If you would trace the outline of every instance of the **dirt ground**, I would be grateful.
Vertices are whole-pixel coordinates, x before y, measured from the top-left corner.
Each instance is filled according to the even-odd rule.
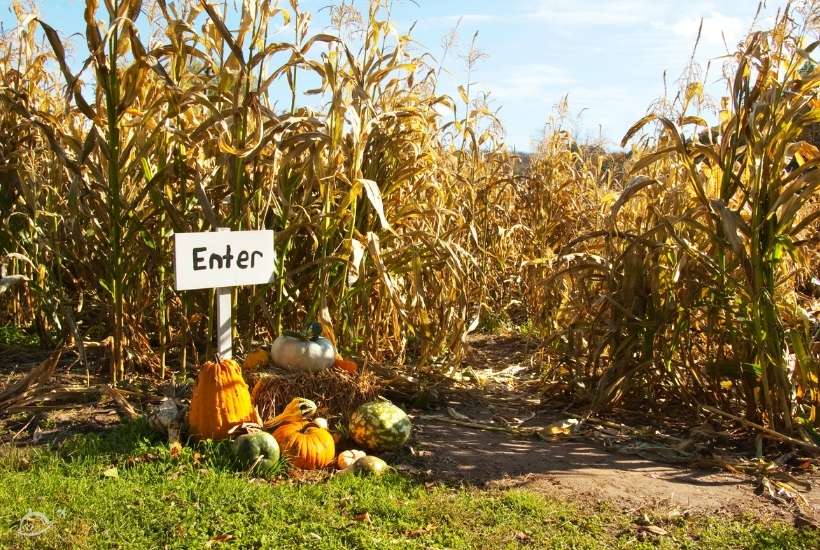
[[[406,461],[411,467],[429,477],[489,487],[523,487],[550,495],[593,503],[609,502],[626,511],[633,512],[644,509],[658,509],[706,513],[751,514],[764,518],[772,516],[791,519],[797,512],[815,519],[820,518],[820,478],[816,473],[800,476],[800,480],[812,484],[809,490],[800,489],[800,494],[805,501],[800,512],[797,507],[769,498],[754,476],[730,473],[714,468],[700,469],[681,464],[671,464],[638,456],[630,451],[636,446],[606,446],[586,433],[555,438],[520,437],[507,433],[476,429],[450,423],[447,408],[474,421],[498,425],[498,417],[524,419],[537,406],[538,397],[510,393],[497,387],[484,392],[449,393],[439,408],[445,414],[431,414],[427,411],[416,411],[414,457]],[[473,362],[478,365],[504,365],[508,368],[525,363],[529,355],[519,342],[493,337],[473,341]],[[543,407],[536,415],[521,426],[546,426],[562,418],[559,412],[544,411]],[[516,375],[519,380],[527,374],[520,370]]]
[[[431,477],[480,485],[486,487],[523,487],[550,495],[582,500],[586,502],[609,502],[629,512],[641,509],[674,508],[680,511],[719,512],[734,514],[751,513],[762,517],[773,516],[789,517],[792,511],[756,494],[756,481],[752,477],[666,464],[632,455],[612,453],[584,437],[546,441],[535,438],[515,438],[507,434],[449,425],[431,420],[416,421],[416,459],[411,461],[412,467],[428,472]],[[810,491],[802,494],[816,515],[820,515],[820,493],[815,484]]]

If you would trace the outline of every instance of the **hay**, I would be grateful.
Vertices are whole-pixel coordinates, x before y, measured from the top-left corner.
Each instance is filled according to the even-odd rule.
[[[383,381],[371,371],[364,371],[354,374],[349,374],[333,368],[314,373],[294,373],[274,368],[254,376],[249,381],[252,388],[252,399],[264,421],[278,414],[294,397],[302,397],[314,401],[318,407],[317,415],[331,419],[340,417],[346,420],[359,405],[375,398],[380,392],[383,386]]]

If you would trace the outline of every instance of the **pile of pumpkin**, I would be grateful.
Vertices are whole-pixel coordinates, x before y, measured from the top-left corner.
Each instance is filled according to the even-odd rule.
[[[276,469],[281,455],[286,457],[291,466],[308,470],[323,469],[334,465],[345,472],[363,472],[379,474],[389,468],[385,462],[360,450],[347,450],[337,455],[336,448],[341,439],[340,433],[331,433],[327,420],[316,417],[317,405],[309,399],[294,397],[281,413],[269,419],[261,419],[253,401],[239,364],[231,359],[219,358],[202,366],[192,395],[187,417],[188,434],[196,439],[224,440],[233,437],[233,447],[238,463],[259,476]],[[361,404],[349,418],[348,434],[354,443],[370,451],[391,451],[400,449],[410,438],[411,422],[406,413],[389,401],[381,399]]]

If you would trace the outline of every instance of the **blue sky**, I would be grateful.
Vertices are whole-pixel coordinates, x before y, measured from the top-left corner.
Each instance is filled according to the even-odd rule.
[[[663,93],[663,72],[667,70],[669,87],[674,87],[686,64],[697,34],[700,18],[704,19],[704,31],[696,58],[705,67],[708,60],[714,60],[709,73],[713,92],[720,94],[720,56],[725,55],[724,37],[730,49],[746,34],[757,9],[757,0],[415,0],[396,0],[392,15],[398,29],[404,32],[415,21],[414,37],[419,46],[439,58],[443,38],[458,25],[460,40],[448,58],[442,90],[454,94],[457,85],[465,82],[466,73],[462,56],[478,31],[478,46],[486,55],[470,78],[475,89],[490,91],[491,105],[498,111],[506,129],[508,143],[519,150],[531,150],[532,140],[540,136],[553,108],[567,94],[572,112],[582,114],[573,125],[585,137],[601,136],[611,143],[618,142],[628,127],[645,113],[649,105]],[[82,30],[82,0],[39,0],[41,17],[67,36]],[[318,33],[325,24],[327,10],[319,11],[333,0],[302,0],[302,7],[315,13],[314,31]],[[9,0],[0,0],[0,21],[8,28],[13,22]],[[770,0],[763,13],[764,25],[784,2]]]

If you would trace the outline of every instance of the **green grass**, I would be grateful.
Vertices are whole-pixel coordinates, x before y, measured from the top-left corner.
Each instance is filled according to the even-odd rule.
[[[377,480],[342,475],[320,484],[298,483],[285,479],[258,483],[235,471],[226,444],[187,448],[176,460],[148,434],[143,423],[120,426],[107,434],[78,437],[55,450],[0,448],[0,547],[19,548],[163,548],[202,548],[219,541],[242,548],[558,548],[674,548],[820,548],[820,537],[816,531],[798,531],[784,524],[701,517],[651,520],[668,531],[670,536],[639,541],[633,518],[604,505],[591,510],[522,490],[493,491],[422,484],[395,474]],[[50,529],[35,538],[18,535],[19,521],[28,511],[41,512],[53,522]],[[371,522],[357,520],[366,512]]]
[[[20,327],[13,325],[0,325],[0,346],[13,346],[34,347],[39,346],[39,338],[35,333],[30,333],[26,330]]]

